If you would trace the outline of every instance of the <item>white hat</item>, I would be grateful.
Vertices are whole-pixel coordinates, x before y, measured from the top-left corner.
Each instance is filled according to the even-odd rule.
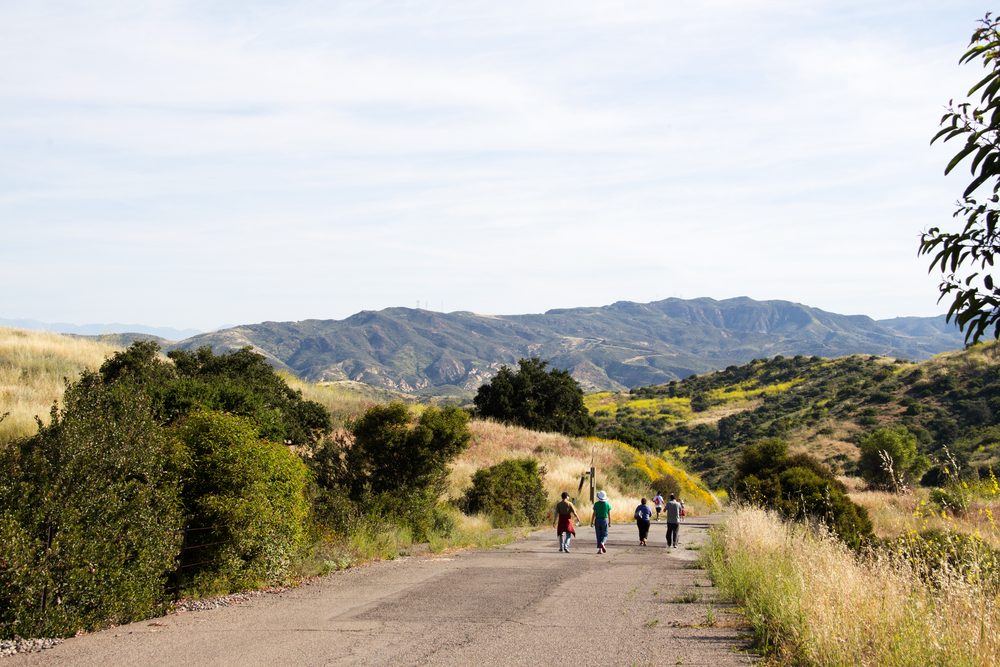
[[[601,501],[606,501],[607,499],[607,495],[605,491],[602,490],[597,492],[597,499]]]

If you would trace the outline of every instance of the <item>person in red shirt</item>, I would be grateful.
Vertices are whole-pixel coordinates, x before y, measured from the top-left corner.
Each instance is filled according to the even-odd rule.
[[[568,500],[569,494],[566,492],[562,492],[561,499],[557,504],[555,508],[556,528],[560,546],[560,552],[568,553],[572,537],[576,535],[573,523],[573,516],[578,523],[580,519],[573,504]]]

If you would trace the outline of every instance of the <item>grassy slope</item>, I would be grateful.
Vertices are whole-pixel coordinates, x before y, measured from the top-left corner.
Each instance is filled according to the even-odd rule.
[[[861,432],[885,425],[903,424],[917,435],[925,452],[941,456],[946,445],[972,466],[996,464],[1000,458],[1000,344],[992,343],[941,355],[919,364],[871,356],[856,356],[833,359],[801,357],[761,360],[669,384],[638,389],[628,393],[604,393],[587,396],[588,407],[599,421],[599,431],[636,441],[646,437],[646,448],[675,451],[714,482],[722,480],[741,445],[765,437],[784,437],[796,448],[813,453],[841,470],[850,470],[857,457],[856,438]]]
[[[533,457],[546,467],[546,492],[554,502],[562,491],[568,491],[580,510],[582,518],[589,519],[589,514],[582,511],[590,505],[586,487],[578,494],[579,477],[593,464],[597,470],[597,488],[606,490],[615,509],[613,519],[619,521],[631,521],[632,513],[641,496],[652,497],[650,481],[668,473],[681,482],[681,496],[694,514],[717,510],[720,502],[696,477],[687,473],[681,466],[659,456],[643,453],[621,442],[589,438],[581,439],[550,433],[541,433],[487,421],[474,420],[472,424],[473,438],[470,448],[453,464],[449,482],[449,497],[458,498],[468,486],[475,471],[509,458]]]
[[[66,379],[75,380],[84,368],[96,369],[116,348],[100,342],[57,334],[0,327],[0,414],[10,413],[0,424],[0,442],[35,433],[35,416],[46,419],[51,407],[62,395]]]

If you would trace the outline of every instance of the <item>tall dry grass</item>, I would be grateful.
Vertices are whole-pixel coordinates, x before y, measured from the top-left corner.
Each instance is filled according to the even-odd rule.
[[[53,403],[62,397],[66,379],[75,380],[84,368],[97,369],[117,348],[103,343],[57,334],[0,327],[0,414],[10,413],[0,424],[0,443],[32,434],[36,431],[36,415],[46,421]]]
[[[476,470],[496,464],[506,459],[528,457],[536,458],[546,469],[545,489],[553,504],[563,490],[571,494],[585,520],[589,518],[588,486],[584,486],[582,494],[577,492],[581,476],[593,465],[597,471],[597,489],[606,491],[614,508],[612,521],[632,521],[632,513],[644,492],[648,496],[651,486],[641,489],[622,481],[614,471],[621,466],[634,466],[645,474],[650,481],[666,472],[673,474],[681,484],[682,495],[693,514],[715,511],[721,504],[698,479],[672,463],[654,455],[643,454],[623,443],[591,438],[581,439],[554,433],[542,433],[491,421],[473,420],[470,425],[473,436],[470,446],[452,465],[449,477],[448,496],[454,499],[461,497],[469,486]]]
[[[851,491],[850,498],[867,510],[877,537],[892,538],[935,530],[971,535],[979,538],[994,548],[1000,548],[1000,489],[978,490],[968,501],[968,505],[963,511],[947,511],[930,499],[931,491],[925,488],[915,488],[908,493],[900,494],[878,491]],[[982,486],[995,486],[994,480]]]
[[[404,396],[356,382],[313,383],[305,381],[289,373],[281,373],[282,377],[290,387],[300,391],[305,399],[318,402],[329,410],[335,427],[342,428],[352,420],[359,417],[372,406],[385,404],[393,400],[404,400]]]
[[[714,532],[705,559],[716,585],[742,605],[761,643],[783,663],[821,665],[1000,665],[1000,596],[995,583],[972,584],[945,561],[930,582],[920,576],[926,563],[908,555],[875,551],[857,556],[833,537],[800,524],[788,524],[761,509],[738,509],[725,525]]]

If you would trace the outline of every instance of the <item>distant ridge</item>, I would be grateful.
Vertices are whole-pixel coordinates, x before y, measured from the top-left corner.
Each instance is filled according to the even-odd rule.
[[[312,320],[250,324],[198,335],[168,346],[172,349],[193,349],[207,344],[218,352],[251,345],[277,366],[312,381],[354,380],[387,389],[427,395],[470,394],[502,365],[535,355],[571,372],[587,390],[622,389],[659,383],[770,356],[875,354],[917,360],[964,345],[958,328],[945,323],[944,316],[925,318],[897,318],[880,321],[862,315],[844,316],[786,301],[759,301],[741,297],[730,299],[670,299],[649,303],[621,301],[607,306],[558,309],[541,314],[494,316],[462,312],[442,313],[404,307],[360,312],[342,320]]]
[[[169,341],[179,341],[203,333],[197,329],[181,329],[134,324],[111,323],[107,324],[88,324],[80,325],[68,323],[50,323],[27,319],[8,319],[0,318],[0,326],[48,332],[89,336],[114,335],[135,335],[139,334]]]

